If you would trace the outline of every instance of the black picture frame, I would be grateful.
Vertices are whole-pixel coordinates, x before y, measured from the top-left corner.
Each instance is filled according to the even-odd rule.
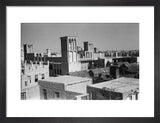
[[[10,123],[8,122],[22,123],[20,122],[26,123],[30,122],[39,123],[52,123],[50,122],[59,123],[65,122],[68,123],[74,123],[72,122],[81,123],[101,123],[105,122],[114,123],[119,122],[126,123],[130,122],[131,123],[141,123],[146,122],[144,123],[156,122],[158,123],[160,119],[160,91],[159,86],[160,88],[160,81],[159,83],[160,78],[159,74],[160,74],[160,25],[160,0],[0,0],[0,121],[1,123],[5,122]],[[91,118],[74,118],[70,117],[66,118],[60,117],[62,118],[11,118],[7,118],[6,115],[6,83],[7,79],[6,72],[6,64],[7,60],[6,53],[6,20],[7,22],[6,13],[6,7],[8,6],[154,6],[154,57],[154,73],[154,87],[155,91],[154,95],[155,99],[155,111],[154,118],[141,117],[139,118],[127,118],[123,117],[119,118],[118,117],[114,118],[104,118],[106,117],[100,118],[93,117]]]

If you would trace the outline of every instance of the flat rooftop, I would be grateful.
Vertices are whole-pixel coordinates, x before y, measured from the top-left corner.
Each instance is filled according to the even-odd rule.
[[[41,81],[45,82],[48,81],[46,82],[60,83],[67,85],[74,84],[82,82],[85,82],[91,80],[90,78],[84,77],[79,77],[73,76],[63,75],[65,76],[52,77],[46,78],[48,79],[38,80]]]
[[[139,89],[139,79],[132,78],[123,77],[116,79],[115,79],[108,81],[104,82],[91,85],[88,86],[93,87],[101,89],[109,90],[115,92],[125,93],[130,91],[132,90]]]

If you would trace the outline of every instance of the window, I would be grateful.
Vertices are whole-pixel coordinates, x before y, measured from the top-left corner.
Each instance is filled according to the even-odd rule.
[[[31,84],[31,76],[28,76],[30,82]]]
[[[38,82],[38,75],[35,75],[35,82]]]
[[[21,100],[26,100],[26,92],[22,92],[21,95]]]
[[[60,97],[60,93],[59,92],[55,92],[55,98],[59,98]]]
[[[43,89],[43,93],[44,99],[47,99],[47,90],[45,89]]]
[[[22,68],[22,73],[24,76],[24,70]]]
[[[26,82],[28,81],[25,81],[25,85],[26,87],[28,83]]]
[[[45,79],[45,75],[43,73],[42,75],[42,79]]]

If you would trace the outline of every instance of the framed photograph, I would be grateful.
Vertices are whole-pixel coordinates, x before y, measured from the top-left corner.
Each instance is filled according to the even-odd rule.
[[[9,122],[32,122],[33,120],[37,122],[129,122],[152,122],[159,118],[159,95],[158,91],[159,83],[159,44],[159,1],[143,0],[141,2],[133,0],[129,2],[125,0],[117,1],[105,0],[93,1],[71,1],[73,0],[66,1],[62,0],[58,1],[47,1],[41,0],[34,2],[17,0],[13,1],[8,0],[7,2],[1,2],[0,11],[1,15],[0,22],[0,40],[1,53],[0,70],[0,91],[0,113],[2,122],[8,121]]]

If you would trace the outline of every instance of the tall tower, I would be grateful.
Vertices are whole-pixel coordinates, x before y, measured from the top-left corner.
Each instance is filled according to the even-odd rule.
[[[77,39],[75,36],[66,36],[64,37],[60,37],[61,41],[61,50],[63,62],[69,62],[67,63],[77,62],[77,41],[76,43]]]
[[[33,45],[25,44],[23,45],[24,51],[24,53],[27,53],[25,54],[29,53],[33,53]]]

